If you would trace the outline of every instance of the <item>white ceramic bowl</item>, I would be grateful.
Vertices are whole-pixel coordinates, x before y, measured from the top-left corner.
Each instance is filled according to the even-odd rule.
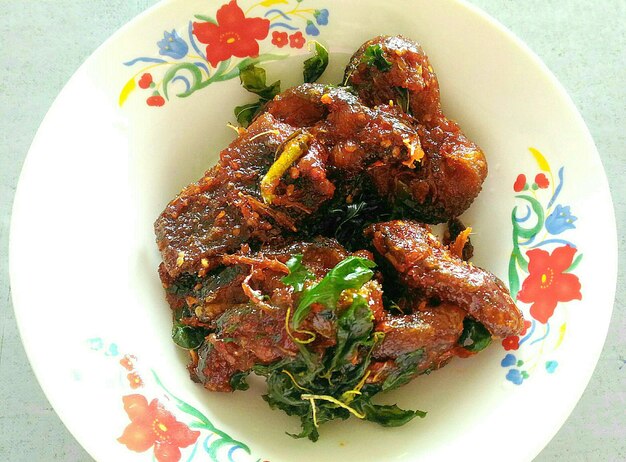
[[[611,200],[599,157],[582,119],[558,82],[527,48],[496,22],[461,1],[350,1],[242,0],[223,9],[220,1],[172,0],[157,5],[115,34],[75,74],[55,102],[40,129],[26,160],[15,199],[10,245],[10,270],[15,309],[24,343],[35,372],[55,410],[83,446],[98,460],[249,460],[294,461],[531,460],[553,436],[572,410],[588,381],[602,347],[611,313],[616,275],[616,235]],[[151,224],[166,204],[182,187],[200,177],[234,135],[225,123],[234,121],[232,107],[254,99],[240,87],[235,66],[258,47],[270,80],[281,79],[284,88],[300,82],[301,63],[308,55],[306,40],[317,39],[331,50],[331,64],[321,80],[338,83],[349,55],[365,40],[379,34],[403,34],[423,44],[440,79],[444,110],[487,152],[490,172],[482,193],[463,218],[474,228],[475,263],[496,273],[516,290],[530,325],[524,336],[506,339],[472,359],[459,360],[384,397],[385,401],[429,411],[427,417],[390,430],[354,419],[323,426],[319,443],[290,439],[284,432],[298,430],[298,420],[269,409],[260,397],[264,385],[257,380],[248,392],[210,394],[188,379],[184,354],[169,341],[170,316],[156,272],[159,261]],[[191,24],[217,20],[219,33],[239,32],[237,57],[224,61],[233,51]],[[257,37],[251,37],[250,22],[239,14],[239,6],[246,18],[266,18]],[[130,449],[116,440],[124,432],[135,440]],[[170,433],[151,431],[161,423]]]

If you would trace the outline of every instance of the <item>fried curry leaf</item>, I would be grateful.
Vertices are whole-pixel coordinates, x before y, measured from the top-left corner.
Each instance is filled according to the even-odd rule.
[[[232,375],[230,380],[230,384],[233,390],[245,390],[249,389],[249,385],[246,380],[246,379],[250,372],[238,372]]]
[[[171,337],[175,344],[186,349],[197,349],[203,342],[207,334],[207,330],[201,327],[196,327],[185,324],[183,320],[191,317],[191,313],[186,306],[175,311],[173,315],[173,323]]]
[[[261,101],[257,101],[257,102],[235,107],[234,112],[237,121],[240,125],[244,127],[248,127],[258,112],[260,111],[263,104]]]
[[[463,331],[459,339],[459,344],[471,352],[478,352],[486,348],[491,343],[492,339],[491,335],[483,324],[470,318],[465,318],[463,322]]]
[[[275,82],[268,86],[266,83],[266,73],[263,68],[257,67],[253,64],[240,69],[240,80],[243,87],[250,92],[259,96],[259,101],[244,105],[235,107],[234,113],[237,120],[240,125],[247,127],[267,102],[274,98],[280,91],[280,80]]]
[[[382,48],[379,43],[374,45],[369,45],[364,52],[362,60],[368,65],[372,66],[373,65],[382,72],[386,72],[390,70],[392,66],[391,62],[386,59]]]
[[[199,299],[203,299],[220,289],[234,283],[237,278],[242,275],[241,269],[237,267],[219,267],[203,278],[188,274],[183,274],[167,287],[166,292],[182,298],[188,296]],[[188,349],[197,349],[203,341],[208,331],[202,327],[197,327],[190,324],[184,320],[191,320],[196,317],[189,307],[185,306],[173,312],[172,340],[179,346]]]
[[[202,278],[195,275],[187,274],[182,274],[165,289],[167,293],[178,296],[177,298],[182,299],[189,297],[202,300],[210,296],[216,292],[232,284],[236,284],[236,278],[244,279],[242,269],[236,266],[231,267],[218,267]],[[184,338],[190,329],[183,329],[183,327],[188,327],[189,323],[181,322],[183,318],[191,319],[196,317],[194,313],[188,307],[184,307],[177,310],[173,315],[174,324],[182,324],[179,326],[175,326],[176,338]]]
[[[201,345],[205,337],[205,330],[201,328],[197,328],[179,323],[175,322],[172,328],[172,339],[176,345],[186,349],[196,349]]]
[[[336,304],[342,291],[349,289],[358,289],[364,284],[372,278],[374,273],[371,269],[376,266],[374,262],[364,258],[351,256],[345,259],[338,264],[331,270],[326,275],[320,282],[309,287],[304,291],[302,296],[294,313],[292,321],[294,327],[297,328],[301,322],[308,314],[313,303],[319,303],[327,307],[334,307]]]
[[[326,422],[337,419],[347,419],[352,415],[386,426],[400,426],[415,417],[425,415],[420,411],[403,410],[394,405],[379,405],[371,402],[372,397],[382,390],[379,385],[365,384],[367,370],[371,362],[371,352],[381,338],[381,333],[373,332],[373,315],[365,298],[357,294],[349,307],[340,314],[337,323],[337,344],[322,353],[313,352],[304,345],[300,345],[300,350],[296,358],[286,358],[270,365],[257,365],[252,368],[254,372],[267,378],[268,392],[263,398],[272,408],[284,410],[287,414],[300,417],[301,423],[301,433],[289,435],[295,438],[308,438],[315,442],[319,437],[319,426]]]
[[[367,248],[371,245],[371,241],[364,236],[363,230],[372,223],[387,221],[393,219],[391,206],[385,201],[381,201],[376,188],[371,179],[366,175],[360,175],[340,185],[333,198],[323,205],[316,219],[306,223],[306,231],[309,236],[322,235],[335,237],[347,250],[352,251]],[[345,199],[348,195],[353,199],[349,205]]]
[[[199,281],[199,278],[191,274],[183,273],[172,283],[168,285],[165,289],[167,293],[171,294],[180,295],[186,295],[193,292],[194,288]]]
[[[315,48],[315,55],[304,61],[303,75],[305,84],[314,82],[324,73],[329,61],[328,52],[326,48],[318,42],[314,40]]]
[[[303,255],[299,254],[298,255],[294,255],[285,263],[289,270],[289,274],[281,279],[282,283],[293,286],[296,292],[300,292],[303,290],[305,282],[315,278],[314,274],[310,272],[302,262]]]
[[[410,95],[408,89],[403,87],[395,87],[398,96],[397,99],[397,103],[402,109],[405,113],[411,115],[410,104]]]
[[[395,362],[397,369],[390,373],[383,383],[382,388],[384,390],[394,389],[409,382],[411,379],[415,377],[417,370],[417,366],[423,355],[423,351],[419,349],[412,352],[402,354],[396,358]]]
[[[351,364],[350,360],[355,357],[355,354],[358,347],[367,345],[374,326],[373,321],[373,316],[366,300],[361,296],[357,296],[349,308],[342,313],[339,318],[337,324],[337,343],[334,349],[334,353],[331,357],[327,370],[331,372],[339,369],[347,364]]]
[[[365,415],[365,419],[379,424],[386,427],[396,427],[404,425],[416,417],[424,418],[427,413],[419,410],[405,410],[400,408],[396,405],[380,405],[372,403],[368,400],[361,405],[360,409]]]
[[[263,68],[257,67],[253,64],[251,64],[241,69],[239,75],[242,86],[248,91],[257,95],[262,99],[266,100],[270,100],[280,92],[280,80],[275,82],[268,86],[266,83],[266,72]]]
[[[259,113],[268,101],[272,100],[281,90],[281,82],[279,80],[267,86],[266,70],[253,64],[250,64],[241,68],[239,72],[240,81],[242,85],[246,90],[259,96],[259,101],[235,107],[234,114],[239,124],[244,127],[249,126],[252,121]],[[315,82],[324,72],[328,64],[328,52],[324,46],[315,41],[315,55],[308,59],[304,62],[303,75],[305,82]]]

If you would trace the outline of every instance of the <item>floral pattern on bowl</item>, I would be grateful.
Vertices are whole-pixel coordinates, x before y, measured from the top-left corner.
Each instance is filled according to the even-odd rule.
[[[563,303],[582,299],[581,284],[578,277],[573,272],[582,260],[583,255],[570,240],[564,239],[562,235],[575,229],[578,218],[572,214],[571,207],[557,202],[564,186],[565,167],[560,167],[556,176],[543,154],[535,148],[528,148],[539,169],[531,183],[523,172],[518,175],[512,187],[521,204],[514,207],[511,215],[513,247],[509,263],[508,277],[511,294],[518,304],[530,305],[527,311],[531,320],[526,320],[524,329],[520,336],[510,336],[501,341],[505,350],[518,353],[507,353],[501,362],[501,366],[507,369],[506,380],[520,386],[542,362],[547,373],[553,374],[559,365],[556,359],[543,359],[552,354],[560,347],[567,330],[566,313],[555,329],[550,322],[557,308],[561,308]],[[522,204],[526,207],[525,213],[519,214]],[[520,275],[524,278],[520,285]]]
[[[194,20],[190,20],[185,31],[174,29],[163,31],[163,37],[156,42],[159,56],[140,56],[125,62],[124,66],[135,67],[138,63],[144,66],[137,69],[121,90],[118,101],[119,107],[123,105],[135,90],[145,90],[146,105],[154,107],[164,106],[172,97],[172,87],[176,84],[178,89],[177,97],[184,98],[214,83],[237,78],[241,69],[249,65],[286,58],[286,53],[272,53],[276,49],[302,49],[307,42],[307,37],[318,37],[321,33],[321,29],[329,23],[329,9],[306,8],[302,6],[305,0],[266,0],[252,4],[244,11],[236,0],[232,0],[217,9],[214,16],[196,14]]]
[[[248,460],[236,456],[245,456],[250,454],[249,447],[216,427],[202,412],[170,392],[161,381],[156,371],[143,367],[136,356],[128,354],[122,354],[116,343],[106,343],[100,336],[86,341],[87,349],[100,354],[108,361],[112,373],[121,379],[113,381],[121,390],[121,404],[130,421],[121,432],[117,442],[126,446],[128,450],[140,453],[151,451],[157,462],[180,462],[184,452],[185,460],[209,460],[213,462]],[[80,380],[81,375],[78,371],[73,378]]]
[[[475,358],[453,363],[394,392],[399,405],[427,409],[428,418],[392,431],[350,420],[314,445],[285,436],[294,420],[270,410],[254,392],[236,397],[209,395],[187,378],[181,355],[167,338],[170,318],[154,271],[160,261],[152,233],[153,219],[170,197],[210,165],[233,136],[223,126],[243,92],[236,79],[195,92],[184,101],[175,96],[186,91],[184,77],[193,85],[193,71],[181,68],[169,83],[168,99],[163,92],[163,80],[170,68],[201,63],[214,75],[216,70],[198,56],[188,36],[189,22],[207,22],[193,15],[201,12],[213,17],[228,0],[170,0],[160,3],[118,32],[79,68],[48,113],[30,149],[15,196],[9,244],[11,287],[17,321],[28,357],[52,406],[79,442],[96,460],[155,460],[155,444],[139,454],[118,441],[132,421],[124,409],[123,396],[140,395],[143,410],[155,399],[179,422],[200,433],[194,444],[179,449],[182,459],[210,460],[203,441],[209,445],[220,435],[190,425],[199,420],[179,409],[176,402],[155,383],[151,366],[169,391],[207,416],[216,428],[245,443],[253,453],[279,461],[317,462],[321,460],[455,460],[485,449],[517,462],[532,460],[562,425],[582,393],[597,362],[610,321],[617,273],[617,240],[611,198],[601,161],[588,131],[564,89],[531,52],[500,25],[463,2],[420,1],[409,12],[403,2],[329,2],[325,0],[281,0],[247,9],[261,0],[237,0],[245,18],[270,19],[267,38],[258,41],[260,58],[264,53],[291,54],[290,58],[270,63],[286,79],[298,81],[299,67],[291,65],[305,56],[296,32],[308,39],[307,20],[321,32],[317,38],[332,52],[326,81],[341,81],[341,62],[366,39],[382,32],[405,35],[421,42],[434,60],[451,113],[488,153],[491,171],[484,193],[467,215],[477,231],[478,261],[508,282],[506,267],[513,250],[511,210],[517,204],[516,218],[523,219],[529,204],[531,217],[519,226],[532,229],[536,216],[529,202],[514,195],[535,196],[542,209],[545,224],[531,245],[525,236],[516,242],[527,268],[514,261],[518,293],[530,275],[530,248],[545,239],[567,239],[575,249],[572,264],[584,253],[579,265],[566,273],[578,277],[582,301],[558,301],[545,324],[530,315],[531,302],[518,301],[530,323],[525,334],[506,341],[509,351],[498,344]],[[309,6],[331,14],[286,19],[271,9],[290,10]],[[120,348],[104,343],[97,352],[84,347],[86,337],[119,341]],[[529,140],[543,150],[550,165],[546,170],[528,151]],[[549,261],[565,243],[555,242],[537,247]],[[55,268],[33,282],[33,266],[44,260]],[[127,351],[139,357],[131,372],[118,363]],[[133,88],[119,110],[120,90],[133,78]],[[146,98],[160,95],[166,101],[163,107],[147,107]],[[187,56],[177,59],[185,48],[180,42],[170,50],[160,50],[180,37],[187,45]],[[557,200],[548,205],[558,185],[561,166],[564,182]],[[139,56],[165,61],[122,65]],[[225,462],[232,446],[224,445],[216,458]],[[250,458],[245,450],[234,449],[234,460]],[[511,188],[520,173],[525,174],[517,192]],[[207,47],[192,34],[194,41],[204,55]],[[196,435],[181,433],[181,446]],[[522,442],[511,451],[511,435]],[[248,58],[231,57],[230,67]]]
[[[119,98],[119,106],[123,105],[136,88],[151,91],[145,102],[150,106],[163,106],[170,98],[169,85],[181,81],[186,89],[175,96],[183,98],[214,83],[235,78],[241,69],[249,65],[286,58],[287,54],[261,53],[261,42],[263,50],[289,48],[302,49],[309,37],[317,37],[322,27],[329,24],[329,9],[302,8],[303,0],[268,0],[252,4],[244,11],[236,0],[232,0],[216,10],[215,18],[198,13],[188,24],[186,40],[175,29],[163,32],[163,38],[156,42],[160,57],[139,57],[124,63],[129,68],[139,63],[149,64],[135,73],[123,88]],[[521,335],[507,337],[501,341],[505,351],[517,351],[517,354],[507,353],[500,364],[507,369],[506,380],[520,386],[537,367],[544,357],[559,348],[566,332],[567,324],[565,320],[559,324],[557,333],[549,321],[559,305],[574,300],[581,300],[580,280],[572,273],[583,257],[572,242],[557,236],[575,229],[577,217],[573,215],[570,206],[556,203],[564,185],[564,166],[555,174],[543,154],[535,148],[528,148],[540,170],[532,176],[520,173],[512,186],[521,204],[514,207],[512,215],[513,248],[509,262],[508,281],[514,299],[520,304],[529,304],[527,320]],[[544,368],[550,374],[554,373],[559,365],[557,359],[544,360]],[[517,215],[522,204],[527,208],[524,216]],[[535,219],[535,225],[524,227]]]

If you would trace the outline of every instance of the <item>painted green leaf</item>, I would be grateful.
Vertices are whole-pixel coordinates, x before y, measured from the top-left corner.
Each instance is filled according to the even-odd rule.
[[[528,202],[536,216],[537,222],[532,228],[525,228],[516,221],[517,205],[512,212],[512,223],[518,236],[527,239],[534,237],[542,228],[544,224],[544,211],[542,205],[533,197],[526,195],[517,195],[516,197]]]
[[[189,72],[192,77],[192,82],[190,82],[190,88],[176,95],[179,97],[187,97],[202,87],[202,74],[199,68],[193,64],[189,63],[180,63],[170,68],[164,76],[162,84],[163,84],[163,91],[165,98],[169,100],[168,90],[168,86],[170,83],[176,76],[179,72],[184,70]]]
[[[528,272],[528,262],[522,254],[518,246],[514,252],[514,253],[517,263],[522,271],[527,272]]]
[[[509,289],[512,297],[515,301],[520,288],[520,283],[516,265],[516,255],[512,254],[509,261],[508,273],[509,283]]]
[[[198,419],[203,425],[209,427],[214,428],[212,424],[207,417],[198,410],[175,396],[165,387],[154,370],[153,369],[152,373],[156,383],[160,387],[170,396],[180,410]]]
[[[583,256],[583,254],[578,254],[572,263],[564,272],[571,272],[575,270],[581,261]]]
[[[209,16],[198,14],[194,15],[194,17],[201,21],[205,21],[213,24],[217,24],[217,21],[213,18]]]

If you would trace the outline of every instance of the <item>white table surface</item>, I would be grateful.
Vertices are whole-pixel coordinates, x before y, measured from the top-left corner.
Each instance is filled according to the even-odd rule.
[[[22,346],[15,323],[8,280],[7,249],[11,207],[20,169],[32,139],[50,104],[70,76],[99,45],[122,25],[156,1],[149,0],[0,0],[0,274],[0,461],[87,461],[92,460],[65,428],[47,401],[32,372]],[[626,296],[624,271],[626,206],[626,0],[471,0],[518,35],[539,55],[567,89],[588,125],[598,147],[610,184],[616,211],[620,249],[620,268],[613,319],[602,355],[587,390],[565,425],[538,457],[536,461],[626,461]]]

